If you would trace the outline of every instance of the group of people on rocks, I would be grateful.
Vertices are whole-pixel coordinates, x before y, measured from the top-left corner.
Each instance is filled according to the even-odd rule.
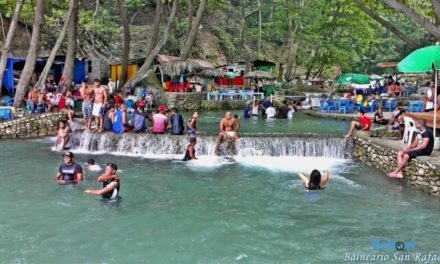
[[[281,106],[279,106],[277,110],[275,107],[275,104],[270,101],[269,97],[266,97],[262,102],[256,101],[252,102],[246,106],[243,110],[243,117],[246,119],[253,117],[257,117],[261,114],[263,118],[270,119],[280,118],[281,119],[292,119],[295,112],[298,112],[302,110],[301,104],[295,101],[288,102],[285,100],[283,101]]]

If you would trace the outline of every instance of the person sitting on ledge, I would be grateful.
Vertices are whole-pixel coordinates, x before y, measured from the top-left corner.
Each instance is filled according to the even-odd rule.
[[[324,187],[327,183],[329,179],[329,172],[326,168],[323,172],[323,177],[322,179],[321,174],[318,169],[317,171],[316,169],[311,172],[310,178],[301,173],[298,174],[304,184],[304,187],[309,190],[316,190],[323,189]]]
[[[383,113],[383,109],[380,107],[379,107],[376,112],[374,116],[374,118],[373,122],[380,125],[387,125],[389,121],[384,118]]]
[[[432,153],[434,144],[434,140],[432,130],[426,127],[426,119],[418,119],[416,123],[416,128],[418,129],[418,133],[410,146],[398,152],[397,157],[397,168],[393,171],[387,174],[388,177],[395,178],[403,178],[403,174],[402,172],[409,162],[412,159],[419,156],[428,156]]]
[[[70,136],[71,130],[69,126],[67,125],[65,120],[61,120],[59,123],[59,129],[57,134],[56,141],[54,147],[55,149],[56,147],[59,151],[63,151],[70,140]]]
[[[218,156],[220,152],[220,146],[224,139],[229,140],[234,140],[235,145],[236,144],[238,139],[238,135],[237,132],[240,126],[239,122],[236,118],[232,118],[231,112],[226,112],[225,117],[221,120],[219,125],[220,131],[220,132],[217,139],[216,147],[215,151]]]
[[[168,118],[165,113],[166,113],[166,108],[164,105],[160,105],[158,110],[160,111],[152,116],[153,124],[151,130],[153,134],[164,134],[167,128],[168,122]]]
[[[357,121],[353,121],[352,120],[350,129],[346,137],[351,137],[354,130],[355,129],[362,131],[369,131],[369,130],[371,127],[371,121],[369,117],[365,116],[365,112],[363,110],[359,110],[357,114],[358,118],[359,118],[359,122]]]

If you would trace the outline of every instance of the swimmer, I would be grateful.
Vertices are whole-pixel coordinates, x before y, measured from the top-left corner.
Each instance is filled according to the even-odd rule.
[[[86,168],[88,172],[92,171],[96,172],[97,171],[101,171],[102,169],[99,165],[95,164],[95,160],[93,159],[88,159],[86,163]]]
[[[195,155],[195,148],[194,148],[197,142],[197,139],[195,137],[191,137],[193,138],[190,138],[190,143],[187,147],[187,149],[184,157],[182,161],[197,160],[196,156]]]
[[[60,151],[66,150],[65,149],[65,147],[70,140],[70,134],[71,132],[70,127],[66,125],[66,121],[62,120],[59,124],[59,128],[54,148],[59,150]]]
[[[236,118],[232,118],[231,113],[232,112],[226,112],[225,117],[221,120],[219,125],[220,131],[219,135],[218,136],[216,145],[216,149],[215,151],[218,156],[220,152],[220,146],[224,139],[229,140],[234,140],[235,145],[236,144],[239,137],[238,136],[237,132],[240,127],[240,123],[239,122]]]
[[[321,173],[317,170],[313,170],[311,173],[310,177],[305,176],[303,173],[299,173],[299,176],[303,182],[306,189],[311,190],[323,189],[324,187],[327,183],[329,179],[329,172],[326,168],[323,172],[324,177],[322,179],[321,177]]]
[[[90,189],[85,190],[84,193],[87,194],[99,196],[102,196],[102,198],[112,200],[116,200],[120,198],[119,196],[120,188],[120,180],[118,176],[116,175],[117,169],[117,165],[113,163],[110,163],[106,165],[104,174],[100,175],[97,180],[102,183],[102,189],[98,190],[94,190]]]
[[[63,163],[60,165],[57,173],[55,177],[55,179],[56,183],[61,184],[77,183],[79,181],[83,180],[82,170],[81,166],[80,166],[74,162],[74,154],[68,151],[63,154],[64,159]]]

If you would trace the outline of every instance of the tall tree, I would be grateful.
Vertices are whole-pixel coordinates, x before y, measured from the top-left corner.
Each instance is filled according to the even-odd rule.
[[[196,39],[198,30],[201,22],[202,17],[204,13],[206,6],[208,0],[201,0],[195,19],[191,26],[191,30],[189,31],[188,36],[185,40],[180,56],[182,60],[186,60],[187,59]]]
[[[186,34],[185,39],[187,39],[192,26],[193,21],[194,5],[194,0],[187,0],[188,8],[188,21],[187,30]]]
[[[393,0],[380,0],[385,4],[390,7],[403,14],[408,18],[418,24],[424,28],[432,35],[438,39],[440,39],[440,28],[438,27],[428,19],[422,16],[412,9],[403,3]],[[440,10],[440,5],[438,0],[432,0],[431,3],[434,3],[433,8],[436,16],[440,18],[440,13],[438,13]]]
[[[246,0],[240,0],[240,7],[241,13],[239,37],[240,45],[241,48],[243,48],[245,44],[245,40],[244,33],[246,25],[246,20],[253,15],[260,11],[261,5],[258,5],[258,7],[247,14],[246,13]]]
[[[18,109],[19,107],[23,105],[23,99],[27,93],[29,84],[32,76],[34,72],[36,61],[40,47],[40,43],[41,31],[43,25],[44,19],[45,4],[45,0],[37,0],[35,8],[35,16],[33,24],[32,33],[29,50],[27,55],[25,64],[18,83],[16,89],[16,93],[14,103],[14,107]]]
[[[74,72],[74,68],[75,64],[77,47],[78,25],[79,4],[79,0],[73,0],[73,8],[71,17],[69,25],[68,38],[68,43],[64,68],[63,75],[66,85],[70,87],[73,80]]]
[[[133,78],[125,83],[123,89],[126,89],[135,85],[147,76],[151,67],[151,65],[155,57],[159,54],[160,50],[164,47],[168,40],[170,31],[176,15],[178,3],[178,1],[172,1],[172,8],[170,14],[168,18],[167,24],[164,30],[163,36],[159,42],[154,43],[154,48],[150,53],[146,55],[144,63],[139,70],[138,70]],[[157,0],[158,5],[162,0]],[[156,14],[157,17],[161,14]],[[158,39],[158,36],[155,38]],[[150,44],[151,46],[151,41]]]
[[[70,0],[69,8],[63,27],[55,44],[53,48],[42,72],[36,84],[38,86],[39,86],[43,83],[46,78],[48,73],[51,68],[56,55],[64,39],[71,20],[72,18],[72,14],[75,7],[75,0]]]
[[[376,13],[371,9],[370,9],[364,5],[361,1],[362,0],[353,0],[356,5],[364,12],[373,19],[379,23],[385,28],[391,32],[397,37],[412,47],[415,48],[419,47],[421,45],[416,41],[414,40],[406,34],[402,32],[396,27],[389,22],[382,18]]]
[[[155,47],[156,46],[159,34],[162,17],[164,10],[164,6],[162,2],[163,1],[157,0],[156,2],[155,19],[154,17],[153,27],[149,38],[149,42],[147,50],[145,57],[149,57],[147,56],[152,52]]]
[[[127,10],[124,5],[123,0],[117,0],[117,4],[119,13],[122,21],[123,29],[124,40],[123,45],[123,51],[122,62],[121,77],[119,85],[119,89],[120,87],[121,89],[127,80],[127,74],[129,57],[130,49],[130,30],[128,18]]]
[[[19,17],[24,1],[25,0],[17,0],[15,8],[9,27],[5,42],[4,43],[1,56],[0,63],[0,87],[2,87],[3,78],[5,69],[6,67],[7,59],[9,55],[13,38],[14,37],[17,26],[17,24]],[[2,89],[0,89],[0,97],[1,95]],[[1,99],[0,101],[0,106],[1,104]]]

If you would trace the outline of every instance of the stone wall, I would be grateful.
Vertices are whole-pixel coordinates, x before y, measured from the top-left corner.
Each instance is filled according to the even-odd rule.
[[[58,112],[54,113],[50,113],[42,114],[34,116],[28,116],[9,121],[4,122],[0,122],[0,138],[23,138],[38,137],[56,135],[58,129],[59,121],[62,120],[67,120],[67,114],[63,112]]]
[[[382,138],[370,138],[363,133],[358,133],[353,139],[353,156],[368,164],[381,170],[385,173],[392,171],[396,166],[396,156],[398,151],[397,147],[392,147],[384,143]],[[440,195],[440,165],[431,163],[436,158],[430,157],[419,157],[410,161],[409,165],[404,170],[404,181],[423,191],[436,196]]]

